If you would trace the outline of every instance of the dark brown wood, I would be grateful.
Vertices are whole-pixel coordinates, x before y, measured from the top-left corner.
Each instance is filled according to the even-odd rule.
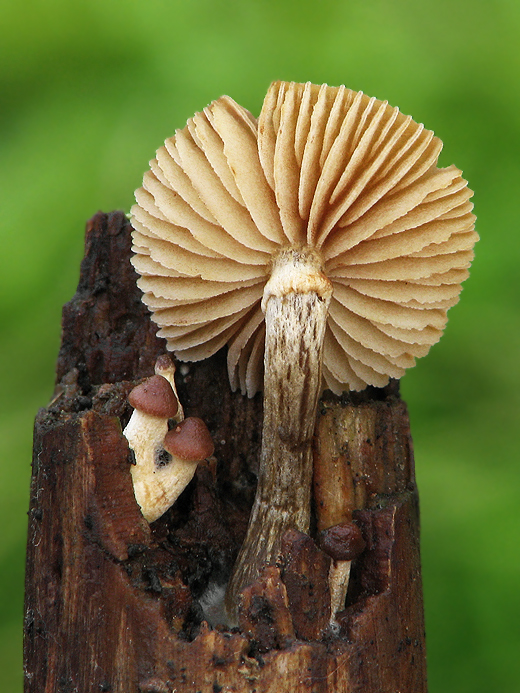
[[[282,580],[279,568],[272,566],[266,566],[256,582],[244,589],[240,596],[239,622],[240,630],[247,636],[256,652],[264,653],[274,649],[280,649],[288,646],[296,639],[286,586]]]
[[[128,224],[123,214],[97,215],[89,222],[78,293],[64,309],[62,346],[58,360],[56,392],[50,404],[36,418],[27,553],[25,629],[25,693],[61,693],[105,691],[127,693],[301,692],[316,693],[422,693],[426,691],[424,632],[420,573],[418,508],[408,418],[396,385],[337,398],[327,393],[320,403],[314,448],[320,470],[332,461],[350,496],[348,513],[362,530],[367,549],[353,562],[345,609],[338,615],[339,633],[329,629],[327,573],[330,560],[317,546],[320,494],[316,494],[310,534],[286,534],[278,565],[268,566],[242,596],[239,629],[222,626],[207,624],[201,606],[224,589],[246,530],[255,489],[262,420],[261,395],[251,400],[229,391],[224,352],[198,364],[187,364],[178,370],[178,392],[187,414],[204,418],[215,440],[215,458],[199,466],[194,479],[168,513],[150,525],[143,519],[133,496],[128,445],[121,432],[131,413],[126,397],[138,380],[152,374],[155,358],[165,349],[140,299],[129,257],[130,239]],[[333,517],[344,517],[336,497]]]
[[[329,557],[320,550],[309,536],[296,530],[289,530],[285,534],[282,541],[282,553],[283,581],[287,589],[288,601],[296,635],[302,640],[320,640],[326,633],[330,618],[330,593],[328,583],[328,577],[331,561]]]

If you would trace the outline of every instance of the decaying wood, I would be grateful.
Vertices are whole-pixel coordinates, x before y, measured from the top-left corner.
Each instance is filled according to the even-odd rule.
[[[178,390],[187,415],[204,418],[215,440],[215,460],[199,465],[193,481],[166,515],[150,525],[143,519],[133,496],[128,446],[121,432],[131,413],[125,397],[138,379],[152,374],[155,357],[165,350],[142,304],[128,260],[130,240],[125,216],[97,214],[88,225],[86,248],[77,294],[64,309],[62,346],[58,361],[56,395],[36,419],[27,558],[25,630],[26,693],[85,693],[93,691],[167,693],[266,692],[419,693],[426,691],[424,636],[419,555],[418,508],[407,414],[395,384],[348,397],[325,396],[319,405],[315,455],[334,465],[354,494],[353,516],[368,546],[354,563],[345,607],[338,616],[339,632],[329,630],[328,558],[316,544],[319,512],[312,511],[310,534],[286,532],[278,564],[269,566],[242,595],[238,629],[207,623],[201,606],[225,585],[244,536],[254,495],[262,424],[261,396],[249,400],[229,390],[223,352],[206,361],[179,367]],[[330,507],[341,507],[339,490]],[[316,490],[314,504],[325,502]]]

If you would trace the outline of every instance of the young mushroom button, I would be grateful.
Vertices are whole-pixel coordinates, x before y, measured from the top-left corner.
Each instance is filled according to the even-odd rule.
[[[358,557],[365,549],[366,543],[358,526],[351,522],[345,522],[327,529],[321,532],[319,539],[320,548],[334,559],[334,561],[351,561]]]
[[[160,375],[154,375],[132,389],[129,395],[128,400],[130,404],[136,411],[146,415],[162,419],[166,419],[174,417],[178,410],[178,402],[171,386],[165,378]]]
[[[201,360],[228,344],[228,369],[231,386],[251,396],[264,387],[264,424],[258,487],[247,534],[228,589],[227,604],[233,619],[239,592],[258,576],[263,564],[276,562],[282,535],[290,526],[307,533],[310,521],[311,445],[318,399],[324,386],[337,393],[388,384],[389,378],[399,378],[439,340],[447,320],[447,310],[458,301],[462,281],[467,277],[476,238],[468,185],[456,167],[438,168],[437,161],[443,144],[432,133],[385,102],[345,88],[276,82],[269,89],[258,120],[226,95],[215,101],[193,118],[158,150],[132,208],[134,266],[140,275],[138,282],[159,332],[180,360]]]
[[[123,432],[134,455],[135,464],[130,467],[136,500],[145,518],[150,522],[158,518],[172,503],[164,485],[164,473],[159,477],[156,472],[160,459],[163,441],[168,429],[168,419],[175,416],[178,411],[178,402],[170,383],[161,375],[154,375],[135,387],[129,394],[128,400],[134,410],[128,424]]]
[[[199,462],[213,455],[214,449],[214,445],[208,429],[206,425],[202,419],[195,417],[188,417],[182,421],[173,429],[168,432],[164,440],[164,446],[165,450],[175,457],[187,462]]]
[[[184,414],[183,408],[178,398],[176,387],[175,378],[174,378],[176,370],[175,366],[170,356],[166,354],[162,354],[157,358],[154,369],[156,375],[159,375],[166,379],[171,386],[178,403],[178,410],[176,414],[173,418],[178,422],[184,419]]]
[[[339,627],[336,618],[337,613],[344,609],[350,576],[351,562],[364,551],[366,544],[359,527],[354,522],[344,522],[322,531],[319,536],[320,548],[333,559],[329,572],[329,587],[331,599],[331,616],[330,625],[335,630]]]

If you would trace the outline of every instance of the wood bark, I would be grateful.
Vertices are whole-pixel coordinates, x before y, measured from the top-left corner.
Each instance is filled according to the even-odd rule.
[[[396,384],[338,398],[326,392],[319,405],[314,447],[319,473],[328,466],[339,480],[332,504],[341,518],[341,496],[349,488],[349,512],[362,531],[367,549],[353,563],[345,608],[337,617],[339,631],[331,631],[328,574],[331,560],[316,544],[321,503],[319,474],[314,478],[315,498],[309,535],[293,530],[285,534],[278,562],[265,567],[259,579],[242,593],[238,629],[208,623],[202,609],[209,595],[224,589],[246,530],[255,490],[262,424],[262,395],[250,400],[230,391],[223,352],[201,363],[182,365],[177,372],[179,396],[187,414],[204,418],[215,440],[215,457],[199,466],[194,479],[165,516],[150,525],[142,517],[132,491],[129,448],[121,432],[131,414],[126,395],[141,378],[151,375],[156,357],[165,350],[143,305],[130,262],[130,228],[123,213],[97,214],[87,225],[86,247],[77,294],[63,310],[63,332],[54,398],[36,417],[27,552],[24,661],[26,693],[85,693],[93,691],[165,693],[268,692],[351,693],[421,693],[426,691],[424,630],[419,550],[419,517],[408,416]]]

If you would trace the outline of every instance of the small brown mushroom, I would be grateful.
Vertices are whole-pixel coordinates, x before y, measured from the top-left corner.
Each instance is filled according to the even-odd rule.
[[[442,143],[431,132],[386,103],[347,88],[276,82],[269,89],[258,121],[229,97],[222,97],[194,117],[158,150],[132,208],[134,266],[141,276],[138,282],[160,332],[180,360],[201,360],[228,344],[228,368],[231,386],[251,396],[264,386],[264,424],[258,488],[248,530],[228,591],[228,609],[235,611],[237,593],[257,577],[263,564],[275,562],[283,533],[291,526],[305,533],[309,529],[312,462],[310,450],[318,398],[323,388],[362,390],[367,384],[383,387],[390,378],[400,378],[439,339],[446,323],[448,308],[456,303],[472,257],[476,236],[469,190],[457,167],[437,168]]]
[[[202,420],[194,417],[184,418],[182,407],[177,398],[174,379],[175,367],[168,355],[158,357],[155,367],[156,374],[142,382],[131,391],[128,399],[134,410],[131,419],[123,432],[134,454],[135,462],[131,469],[135,497],[145,518],[150,522],[159,518],[175,501],[193,477],[198,462],[212,455],[214,447],[208,429]],[[174,419],[178,424],[173,430],[168,430],[168,419]]]
[[[351,561],[358,557],[365,549],[366,544],[360,529],[354,522],[346,522],[321,531],[319,539],[319,544],[321,549],[336,561]]]
[[[162,354],[157,359],[155,365],[155,374],[163,377],[169,382],[176,398],[178,405],[177,413],[172,418],[177,422],[183,421],[184,413],[182,405],[180,402],[176,388],[175,377],[176,368],[171,358],[168,354]]]
[[[161,516],[175,501],[193,478],[198,463],[213,454],[214,448],[210,433],[202,420],[195,417],[189,417],[179,422],[172,430],[165,431],[159,445],[155,445],[155,452],[153,459],[149,453],[139,470],[137,464],[131,469],[134,480],[134,490],[144,516],[151,522]]]
[[[321,531],[319,538],[320,548],[333,559],[329,572],[329,586],[331,602],[331,615],[330,624],[333,629],[338,629],[336,614],[344,608],[349,581],[352,561],[364,551],[366,544],[360,529],[354,522],[345,522]]]
[[[150,377],[132,389],[128,397],[129,404],[137,411],[147,415],[163,419],[173,418],[177,413],[178,409],[178,401],[171,386],[165,378],[160,375],[155,375]]]
[[[131,418],[123,432],[134,454],[135,464],[131,466],[131,472],[135,497],[145,518],[150,522],[162,515],[173,502],[164,491],[163,474],[159,477],[156,473],[159,466],[163,440],[168,430],[168,419],[178,414],[178,401],[170,383],[160,375],[153,375],[132,389],[128,398],[129,402],[134,408]]]
[[[188,417],[182,421],[173,429],[166,434],[163,445],[165,450],[175,457],[185,461],[198,462],[213,455],[214,449],[213,441],[206,425],[202,419],[195,417]]]

